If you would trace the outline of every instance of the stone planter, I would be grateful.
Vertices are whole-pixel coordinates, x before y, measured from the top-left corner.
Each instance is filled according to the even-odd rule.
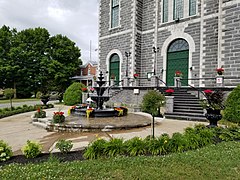
[[[172,113],[173,112],[173,108],[174,96],[166,96],[166,110],[165,108],[166,113]]]
[[[174,86],[177,87],[181,87],[181,77],[174,77]]]

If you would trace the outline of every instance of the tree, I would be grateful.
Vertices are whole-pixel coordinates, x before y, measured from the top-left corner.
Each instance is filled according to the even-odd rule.
[[[54,90],[63,93],[70,84],[69,78],[75,75],[76,70],[81,63],[80,56],[80,49],[69,39],[66,36],[58,35],[51,37],[48,31],[44,28],[26,29],[18,32],[14,29],[11,31],[9,27],[3,26],[0,30],[0,88],[15,88],[19,97],[29,97],[33,91],[35,95],[39,91],[46,95],[48,91]]]
[[[12,99],[14,95],[15,91],[15,90],[11,88],[8,88],[4,90],[4,93],[5,97],[9,99],[10,101],[11,111],[13,107],[12,106]]]
[[[49,40],[49,47],[48,52],[49,60],[48,69],[50,77],[53,77],[53,86],[55,86],[57,91],[61,93],[63,93],[65,90],[70,84],[69,78],[75,75],[77,69],[81,63],[81,61],[79,58],[81,54],[79,49],[75,44],[74,42],[73,42],[65,36],[59,35],[58,35],[51,37]]]
[[[13,61],[9,55],[14,41],[14,37],[16,33],[16,29],[11,29],[5,25],[0,28],[0,68],[0,88],[13,87],[12,75],[16,74],[14,73],[18,68],[19,67],[15,66]]]
[[[153,128],[153,139],[154,137],[154,117],[158,115],[160,113],[160,109],[165,103],[165,96],[159,92],[154,90],[149,90],[143,97],[143,99],[141,107],[143,111],[151,114],[153,118],[152,126]]]

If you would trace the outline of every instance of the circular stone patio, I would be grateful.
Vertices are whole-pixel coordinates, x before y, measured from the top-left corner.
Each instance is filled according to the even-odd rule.
[[[51,131],[55,131],[60,132],[64,131],[69,132],[77,132],[98,131],[110,131],[113,129],[126,129],[142,127],[149,126],[151,123],[151,118],[146,116],[132,113],[130,113],[126,116],[116,117],[109,117],[99,118],[101,117],[91,118],[87,119],[86,117],[82,116],[71,115],[67,117],[66,118],[65,123],[57,124],[48,124],[47,130]]]

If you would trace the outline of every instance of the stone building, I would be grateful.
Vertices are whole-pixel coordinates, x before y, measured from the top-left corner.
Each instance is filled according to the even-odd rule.
[[[182,86],[208,87],[216,85],[216,68],[224,67],[224,72],[225,86],[235,86],[239,84],[240,72],[240,0],[100,0],[99,17],[99,56],[100,62],[99,69],[107,73],[108,80],[113,74],[116,81],[123,82],[118,85],[133,86],[133,77],[135,73],[139,74],[139,86],[165,86],[165,82],[168,86],[174,86],[175,71],[181,71],[183,80]]]

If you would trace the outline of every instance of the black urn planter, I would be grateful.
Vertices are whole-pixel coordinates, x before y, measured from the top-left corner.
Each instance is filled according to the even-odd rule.
[[[47,103],[49,100],[49,98],[42,98],[41,100],[44,105],[47,105]]]
[[[205,110],[207,110],[207,114],[206,112],[205,116],[209,121],[210,124],[206,127],[217,127],[217,122],[222,119],[222,116],[220,112],[222,110],[215,110],[210,108]]]

